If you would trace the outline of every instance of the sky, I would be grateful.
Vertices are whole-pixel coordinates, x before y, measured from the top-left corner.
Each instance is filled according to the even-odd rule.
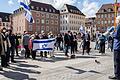
[[[68,4],[73,5],[79,8],[79,10],[83,12],[86,16],[87,17],[91,17],[95,16],[95,14],[99,9],[102,5],[103,4],[114,3],[115,0],[31,0],[34,1],[41,2],[51,4],[57,9],[60,9],[64,4]],[[6,12],[11,13],[15,10],[19,8],[20,6],[18,2],[18,0],[0,0],[0,12]],[[120,0],[117,1],[120,3]]]

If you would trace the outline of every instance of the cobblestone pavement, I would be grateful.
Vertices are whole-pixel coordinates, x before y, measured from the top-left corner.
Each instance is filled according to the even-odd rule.
[[[113,64],[112,53],[108,50],[106,51],[106,55],[101,55],[98,51],[92,50],[91,53],[91,55],[83,55],[79,54],[82,52],[79,52],[75,55],[78,56],[74,59],[70,59],[65,57],[63,52],[57,51],[55,51],[55,58],[49,58],[45,60],[44,60],[39,57],[37,57],[37,60],[28,59],[20,58],[16,58],[17,63],[13,64],[11,62],[10,66],[11,64],[10,68],[4,68],[4,71],[0,71],[0,80],[109,80],[108,77],[108,76],[113,74]],[[95,63],[95,59],[96,60],[100,61],[100,64]]]

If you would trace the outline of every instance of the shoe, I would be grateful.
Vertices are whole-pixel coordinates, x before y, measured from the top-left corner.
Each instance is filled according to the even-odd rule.
[[[16,61],[11,61],[12,63],[16,63]]]
[[[114,76],[109,76],[109,79],[112,79],[116,80],[118,79]]]
[[[18,57],[20,57],[20,55],[15,55]]]
[[[3,71],[3,69],[4,68],[0,67],[0,71]]]

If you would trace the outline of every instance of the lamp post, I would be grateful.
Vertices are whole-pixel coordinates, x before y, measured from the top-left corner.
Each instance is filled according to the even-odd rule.
[[[114,22],[115,30],[117,25],[116,23],[117,11],[117,0],[113,0],[115,1],[114,7],[115,11],[114,18]]]

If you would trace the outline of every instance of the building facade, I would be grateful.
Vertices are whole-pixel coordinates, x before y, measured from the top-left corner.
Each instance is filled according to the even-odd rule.
[[[86,18],[85,23],[85,30],[89,32],[91,36],[91,37],[95,35],[96,33],[96,20],[95,19],[97,18],[93,17],[90,17],[92,18]]]
[[[32,34],[32,33],[36,32],[41,33],[41,31],[44,31],[46,33],[52,32],[54,34],[58,34],[60,31],[60,16],[59,11],[55,9],[52,5],[38,2],[32,1],[31,2],[30,6],[32,15],[34,19],[34,23],[30,24],[25,18],[24,13],[25,13],[23,9],[21,8],[17,10],[14,11],[13,18],[13,27],[15,28],[13,28],[15,32],[20,33],[24,33],[22,32],[27,31]]]
[[[114,4],[103,4],[101,8],[100,8],[96,14],[96,27],[97,31],[99,31],[101,33],[105,32],[107,29],[108,28],[112,26],[114,26],[114,22],[115,16],[114,15],[115,13],[114,8]],[[117,9],[119,9],[118,6]],[[120,13],[119,11],[118,13]]]
[[[64,5],[61,9],[60,12],[60,32],[63,33],[68,32],[66,31],[79,32],[79,29],[81,25],[84,26],[85,26],[85,15],[76,7],[71,5],[65,4]]]
[[[0,12],[0,29],[5,28],[11,27],[11,13]]]

